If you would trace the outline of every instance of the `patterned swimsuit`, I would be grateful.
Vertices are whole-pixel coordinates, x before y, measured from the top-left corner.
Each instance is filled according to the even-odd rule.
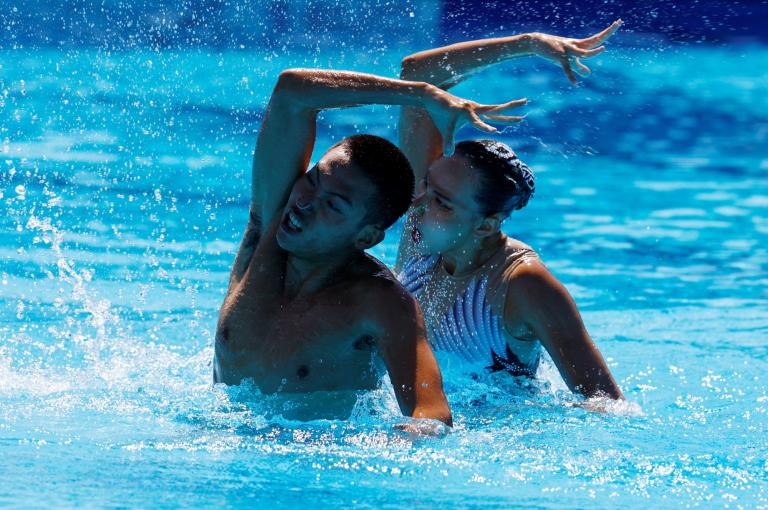
[[[398,278],[405,288],[416,297],[424,314],[429,341],[436,351],[449,351],[469,362],[482,364],[491,371],[506,370],[515,375],[534,376],[539,363],[541,347],[538,341],[518,338],[506,330],[502,320],[507,291],[507,282],[510,274],[523,260],[537,257],[531,248],[521,248],[519,243],[507,237],[507,242],[482,266],[471,273],[456,277],[447,273],[439,256],[412,255],[406,259]]]

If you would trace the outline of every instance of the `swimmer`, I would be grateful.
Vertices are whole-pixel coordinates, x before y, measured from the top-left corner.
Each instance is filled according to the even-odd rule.
[[[376,388],[379,378],[374,361],[379,358],[387,369],[400,408],[406,416],[439,420],[450,426],[452,417],[442,388],[441,374],[425,335],[423,319],[416,302],[381,262],[363,252],[383,240],[384,230],[407,210],[413,197],[414,177],[407,159],[394,144],[378,137],[363,134],[346,138],[330,148],[312,168],[307,171],[315,140],[316,118],[321,110],[368,104],[385,104],[418,107],[427,113],[446,137],[450,127],[471,123],[483,129],[492,129],[477,116],[497,108],[463,100],[427,83],[396,80],[362,73],[309,69],[293,69],[282,72],[275,86],[258,135],[253,159],[250,215],[232,268],[229,285],[216,328],[213,381],[235,386],[250,378],[264,394],[294,395],[305,403],[309,394],[316,394],[314,418],[349,418],[356,391]],[[343,413],[338,410],[339,395],[352,394]]]
[[[402,108],[399,124],[400,146],[412,164],[418,184],[417,196],[407,216],[395,270],[402,283],[417,298],[425,317],[429,341],[435,350],[450,351],[491,371],[505,370],[516,376],[535,376],[543,345],[571,390],[587,397],[624,398],[599,350],[587,332],[572,297],[529,246],[501,232],[501,223],[514,211],[523,208],[534,193],[534,175],[506,144],[491,140],[463,141],[453,147],[453,136],[444,137],[423,109],[410,106]],[[603,52],[602,44],[622,24],[620,19],[602,32],[582,40],[535,33],[466,42],[410,55],[402,61],[401,79],[427,81],[447,90],[478,69],[520,55],[534,54],[560,63],[570,81],[575,82],[574,65],[582,76],[590,71],[580,60]],[[486,118],[503,123],[518,122],[522,117],[489,113]]]

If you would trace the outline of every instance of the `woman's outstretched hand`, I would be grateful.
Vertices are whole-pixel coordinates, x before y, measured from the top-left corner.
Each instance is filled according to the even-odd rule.
[[[581,58],[589,58],[599,54],[606,48],[602,45],[619,27],[623,23],[620,18],[604,30],[587,38],[579,39],[563,37],[540,33],[530,34],[532,38],[531,45],[531,51],[535,54],[561,65],[566,75],[571,82],[576,84],[577,80],[573,65],[577,66],[575,72],[582,76],[587,76],[591,72],[589,68],[581,62]]]
[[[507,110],[527,104],[527,99],[517,99],[502,104],[484,105],[457,97],[435,86],[428,85],[423,107],[428,111],[443,140],[443,153],[448,156],[453,155],[454,145],[454,135],[463,125],[470,123],[478,129],[489,132],[497,132],[496,128],[485,121],[490,121],[503,124],[510,124],[523,120],[525,116],[503,115]]]

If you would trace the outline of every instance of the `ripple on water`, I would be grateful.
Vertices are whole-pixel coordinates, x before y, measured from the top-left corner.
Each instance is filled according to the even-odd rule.
[[[466,367],[439,356],[457,427],[442,439],[414,439],[392,429],[402,418],[387,378],[377,390],[359,395],[351,420],[300,422],[286,418],[282,401],[259,394],[252,384],[230,389],[211,384],[211,340],[232,260],[247,216],[249,168],[257,110],[232,111],[264,102],[283,57],[266,58],[252,90],[223,88],[221,80],[239,80],[253,69],[250,53],[113,55],[119,66],[99,100],[109,127],[79,131],[83,124],[98,126],[99,118],[76,119],[83,109],[48,105],[61,99],[60,80],[81,80],[71,69],[91,71],[105,62],[86,52],[52,53],[51,62],[67,61],[61,73],[48,72],[53,89],[30,79],[30,94],[5,97],[4,124],[14,134],[2,142],[0,241],[0,437],[4,501],[38,502],[42,493],[51,506],[162,506],[170,497],[176,506],[250,506],[281,501],[335,507],[363,504],[380,507],[408,506],[418,499],[439,507],[593,507],[596,499],[609,506],[726,506],[756,508],[768,505],[768,396],[764,378],[768,370],[768,250],[768,193],[763,172],[768,166],[753,124],[766,116],[763,89],[739,78],[761,68],[742,65],[734,50],[707,49],[690,55],[655,53],[642,80],[635,79],[637,60],[603,61],[606,87],[594,82],[565,94],[556,89],[555,69],[527,73],[552,107],[505,137],[537,171],[537,197],[504,226],[543,252],[548,265],[575,296],[587,327],[628,399],[628,403],[580,402],[568,390],[550,359],[544,357],[537,382],[515,380],[502,374],[467,374]],[[393,117],[340,112],[340,126],[392,135]],[[394,263],[397,230],[375,252]],[[325,150],[343,131],[321,129],[316,151]],[[507,94],[505,79],[485,80],[489,96]],[[31,115],[63,119],[44,135]],[[577,115],[591,118],[589,129],[564,127]],[[727,71],[739,86],[730,90],[717,80]],[[166,109],[146,106],[179,93]],[[740,53],[763,56],[762,48],[747,48]],[[38,69],[37,51],[24,72]],[[630,113],[636,128],[623,135]],[[12,58],[8,78],[18,83]]]

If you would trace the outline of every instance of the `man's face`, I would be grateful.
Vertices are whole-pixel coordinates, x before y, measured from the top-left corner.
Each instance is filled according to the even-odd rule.
[[[467,160],[459,155],[437,159],[430,167],[423,182],[419,186],[414,204],[413,226],[412,235],[418,251],[424,254],[435,254],[448,252],[464,244],[468,237],[473,235],[474,230],[483,217],[478,211],[478,206],[475,199],[476,189],[479,184],[477,175]]]
[[[337,147],[328,151],[313,168],[295,182],[283,214],[280,226],[277,232],[277,241],[281,248],[299,257],[317,258],[346,252],[353,249],[364,225],[361,223],[367,212],[367,207],[375,191],[375,187],[356,165],[352,163],[342,147]]]

